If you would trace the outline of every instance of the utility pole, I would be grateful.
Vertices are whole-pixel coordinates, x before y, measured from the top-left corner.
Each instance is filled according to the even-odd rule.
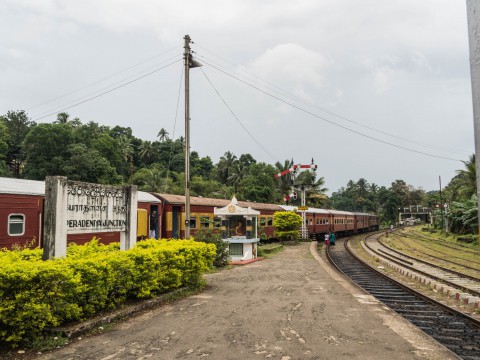
[[[480,130],[480,4],[475,0],[467,0],[467,17],[469,38],[470,56],[471,79],[472,87],[473,110],[474,120],[474,129],[476,164],[476,177],[477,195],[478,203],[477,201],[478,212],[480,215]],[[478,235],[478,244],[480,247],[480,216],[478,216],[478,226],[479,230]]]
[[[440,189],[439,193],[440,201],[440,205],[439,203],[441,214],[441,231],[443,231],[444,219],[443,203],[442,194],[441,177],[440,175],[439,178],[439,185]]]
[[[185,239],[190,239],[190,115],[189,92],[189,74],[190,68],[198,67],[202,65],[193,59],[190,47],[191,39],[188,35],[184,35],[184,48],[185,94]]]

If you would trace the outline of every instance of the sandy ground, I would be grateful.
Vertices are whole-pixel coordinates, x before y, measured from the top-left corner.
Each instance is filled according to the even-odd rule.
[[[202,293],[157,308],[117,324],[114,328],[101,334],[74,341],[66,347],[36,357],[40,360],[67,359],[71,360],[158,359],[277,359],[282,360],[311,359],[457,359],[456,357],[344,279],[315,253],[315,243],[303,243],[298,246],[287,247],[284,251],[270,259],[207,275],[208,286]]]

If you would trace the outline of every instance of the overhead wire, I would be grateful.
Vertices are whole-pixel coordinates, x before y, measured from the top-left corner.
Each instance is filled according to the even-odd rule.
[[[178,46],[175,46],[159,54],[122,69],[110,75],[100,79],[76,89],[55,97],[38,104],[31,106],[26,108],[26,112],[32,110],[40,106],[44,105],[73,94],[109,79],[114,77],[127,71],[150,61],[166,54],[173,50],[178,48]]]
[[[240,125],[254,142],[266,153],[274,160],[276,161],[278,159],[268,151],[254,136],[242,122],[239,118],[233,111],[224,98],[213,84],[202,68],[200,68],[200,69],[207,80],[212,87],[223,103],[227,108]]]
[[[232,72],[241,77],[246,78],[250,81],[257,81],[271,90],[308,106],[326,113],[348,122],[367,129],[376,132],[404,141],[425,147],[445,152],[464,154],[470,153],[464,150],[449,148],[425,143],[396,135],[361,123],[344,116],[335,113],[317,105],[307,101],[275,85],[242,68],[239,68],[254,79],[253,80],[234,71]],[[225,59],[222,57],[215,54],[201,45],[195,44],[201,48],[230,65],[238,68],[238,66]],[[225,67],[214,61],[208,60],[214,63],[225,70]],[[196,54],[203,60],[204,56],[200,54]]]
[[[125,86],[151,75],[172,65],[182,60],[183,59],[178,59],[166,65],[159,68],[137,77],[127,82],[123,83],[108,90],[104,91],[99,94],[89,97],[81,101],[76,102],[72,105],[59,108],[54,111],[44,115],[34,118],[33,121],[37,121],[47,117],[69,109],[95,99],[99,97],[114,91]]]
[[[247,81],[243,80],[238,77],[233,75],[226,71],[219,68],[214,65],[210,64],[206,59],[201,60],[206,64],[220,72],[238,81],[243,83],[264,94],[279,101],[296,109],[309,115],[324,121],[332,125],[343,129],[353,133],[378,142],[394,147],[407,151],[431,157],[454,161],[461,161],[461,160],[432,154],[417,150],[412,149],[389,142],[363,133],[352,129],[319,115],[312,112],[270,93]]]
[[[182,67],[180,80],[178,93],[177,100],[176,110],[175,114],[174,125],[173,129],[172,138],[174,138],[175,134],[176,125],[178,116],[179,107],[181,94],[182,84],[184,73],[184,67]],[[172,161],[173,156],[173,152],[174,144],[172,140],[169,157],[167,171],[165,182],[165,192],[167,191],[168,181],[170,173],[171,159]]]

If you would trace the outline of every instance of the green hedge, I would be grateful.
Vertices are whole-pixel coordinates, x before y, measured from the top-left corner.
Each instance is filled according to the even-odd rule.
[[[53,327],[72,321],[81,320],[105,310],[114,308],[128,299],[148,298],[182,286],[194,286],[198,284],[203,273],[211,268],[216,254],[215,245],[186,240],[150,240],[139,242],[132,250],[120,251],[118,244],[102,245],[94,240],[83,246],[72,245],[68,247],[67,257],[42,262],[42,250],[0,251],[0,344],[8,344],[14,346],[39,336],[45,328]]]

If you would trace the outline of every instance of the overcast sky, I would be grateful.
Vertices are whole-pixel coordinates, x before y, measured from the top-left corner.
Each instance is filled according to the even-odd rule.
[[[191,148],[202,156],[210,156],[215,164],[227,150],[237,155],[249,152],[256,160],[272,164],[293,158],[296,163],[310,163],[312,156],[331,193],[352,180],[364,179],[388,187],[396,178],[427,191],[438,189],[440,175],[445,186],[474,151],[473,126],[466,5],[464,0],[288,0],[180,1],[147,0],[0,0],[0,115],[12,110],[26,110],[31,119],[39,123],[55,121],[57,112],[65,111],[84,122],[95,121],[102,125],[132,127],[134,137],[154,141],[160,128],[165,128],[174,139],[184,135],[184,102],[182,72],[183,37],[188,33],[194,42],[191,46],[203,66],[190,71]]]

